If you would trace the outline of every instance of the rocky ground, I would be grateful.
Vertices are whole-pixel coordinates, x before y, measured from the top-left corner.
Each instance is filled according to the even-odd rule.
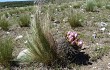
[[[65,37],[66,32],[69,31],[74,31],[78,33],[80,38],[84,41],[84,44],[82,49],[80,53],[76,55],[75,60],[70,64],[66,66],[68,67],[60,68],[56,68],[56,70],[58,69],[59,70],[110,70],[110,50],[106,52],[107,51],[102,51],[98,53],[104,53],[103,55],[102,55],[98,58],[97,59],[93,58],[95,54],[92,53],[95,52],[97,53],[95,50],[105,47],[110,47],[110,10],[106,9],[98,9],[98,11],[94,12],[87,12],[83,9],[79,8],[81,9],[73,9],[76,10],[82,10],[80,11],[84,14],[84,18],[83,27],[79,27],[73,28],[70,26],[68,22],[57,22],[55,21],[60,21],[60,18],[55,19],[57,20],[51,21],[51,31],[54,38],[57,42],[58,44],[58,49],[60,54],[62,51],[63,50],[63,52],[67,52],[64,49],[65,47],[69,47],[69,49],[71,49],[66,40]],[[26,48],[25,43],[26,45],[26,33],[27,31],[30,35],[31,34],[30,27],[21,27],[17,24],[13,24],[8,31],[2,31],[4,30],[0,29],[0,38],[2,37],[11,36],[13,39],[15,43],[14,44],[14,49],[13,56],[16,58],[20,51],[21,51]],[[14,70],[47,70],[48,68],[48,67],[42,64],[34,63],[26,64],[28,63],[21,63],[20,66],[16,67],[16,66],[11,68]],[[53,70],[53,68],[50,68],[50,70],[52,69]],[[1,70],[3,70],[2,68],[1,66]],[[67,51],[68,49],[68,48],[66,49]],[[99,56],[98,54],[97,57]]]

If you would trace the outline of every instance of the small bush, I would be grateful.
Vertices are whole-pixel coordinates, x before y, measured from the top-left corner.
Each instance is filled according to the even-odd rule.
[[[87,12],[88,11],[92,11],[90,12],[94,11],[95,6],[96,8],[96,4],[95,0],[86,0],[86,8],[85,6]]]
[[[29,48],[30,52],[32,52],[35,56],[36,57],[35,61],[37,61],[41,63],[41,62],[47,64],[49,64],[55,60],[56,56],[55,49],[52,48],[55,48],[56,45],[54,40],[50,32],[49,25],[49,20],[50,22],[49,17],[45,17],[43,16],[44,19],[41,20],[40,18],[42,17],[37,13],[37,15],[33,18],[31,26],[31,32],[32,32],[31,36],[28,36],[28,43],[27,47]]]
[[[5,66],[9,66],[10,64],[10,62],[12,59],[13,45],[13,43],[11,39],[9,38],[5,38],[7,39],[1,39],[0,42],[0,64],[4,65]]]
[[[26,14],[22,14],[21,16],[20,14],[19,21],[19,25],[22,27],[29,27],[30,23],[30,16]]]
[[[7,18],[3,17],[1,17],[0,22],[0,27],[4,30],[6,31],[9,30],[10,23],[9,22]]]
[[[70,22],[71,27],[78,27],[82,26],[82,22],[84,21],[83,17],[81,13],[73,13],[72,15],[71,13],[68,19],[69,24]]]

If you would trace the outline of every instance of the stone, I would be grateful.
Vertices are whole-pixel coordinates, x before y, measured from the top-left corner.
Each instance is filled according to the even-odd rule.
[[[23,36],[21,35],[18,36],[14,39],[17,40],[23,38]]]
[[[19,53],[17,57],[17,60],[23,62],[32,62],[35,58],[33,54],[28,50],[30,49],[25,49]]]

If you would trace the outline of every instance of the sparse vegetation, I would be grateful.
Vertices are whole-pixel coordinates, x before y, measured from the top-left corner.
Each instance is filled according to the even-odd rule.
[[[98,45],[92,53],[91,60],[93,61],[97,61],[97,59],[101,59],[102,57],[103,56],[107,54],[109,52],[110,48],[109,46],[106,46],[100,47]]]

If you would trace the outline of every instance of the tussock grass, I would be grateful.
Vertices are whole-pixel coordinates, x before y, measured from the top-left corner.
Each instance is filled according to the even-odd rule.
[[[47,13],[44,17],[43,15],[44,18],[41,18],[41,14],[40,16],[39,11],[38,9],[37,12],[35,16],[32,21],[31,25],[31,29],[32,35],[30,36],[28,36],[28,45],[26,46],[30,49],[30,53],[31,51],[35,56],[36,57],[35,61],[41,62],[46,64],[50,64],[52,62],[56,59],[56,54],[55,50],[56,44],[54,39],[51,34],[49,23],[50,23],[49,15]]]
[[[81,13],[73,12],[75,13],[71,13],[69,16],[68,21],[70,23],[71,27],[78,27],[82,26],[82,22],[84,21],[83,15]]]
[[[93,12],[96,6],[96,1],[94,0],[86,0],[86,4],[85,7],[86,11],[90,11]]]
[[[0,64],[1,64],[7,67],[10,66],[10,61],[12,60],[13,56],[12,57],[13,47],[13,43],[11,38],[6,38],[4,39],[0,39]]]
[[[8,19],[4,16],[0,18],[0,27],[4,30],[6,31],[9,30],[10,23],[9,23]]]
[[[19,25],[22,27],[29,27],[30,23],[30,16],[26,14],[22,14],[21,16],[20,14],[19,21]]]

